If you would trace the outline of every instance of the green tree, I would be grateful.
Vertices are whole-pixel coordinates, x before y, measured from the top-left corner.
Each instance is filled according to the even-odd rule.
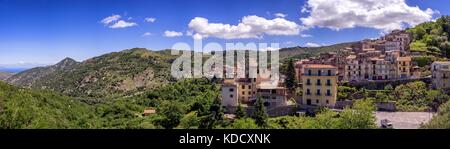
[[[353,104],[353,108],[346,108],[339,114],[340,116],[340,120],[339,124],[342,125],[338,128],[345,129],[363,129],[376,128],[374,112],[376,108],[372,101],[368,100],[358,100]]]
[[[223,121],[223,115],[224,115],[220,99],[217,97],[216,97],[209,109],[209,114],[203,117],[200,123],[200,124],[199,128],[206,129],[211,129],[215,128],[216,125],[222,121]]]
[[[162,118],[157,121],[157,124],[165,128],[166,129],[172,129],[176,127],[180,124],[180,121],[183,116],[183,109],[179,103],[175,101],[165,101],[158,109],[162,116]]]
[[[285,83],[287,88],[292,89],[296,86],[296,76],[294,63],[293,59],[289,59],[286,72],[286,76]]]
[[[450,56],[450,42],[444,42],[440,44],[440,48],[443,53],[443,55],[445,55],[448,59]]]
[[[268,113],[267,115],[266,107],[264,105],[263,101],[261,97],[258,97],[256,103],[254,107],[254,111],[255,110],[252,117],[255,121],[256,124],[261,127],[266,127],[267,125]]]
[[[246,117],[246,112],[245,112],[243,107],[239,104],[235,112],[236,117],[239,119]]]
[[[433,129],[450,129],[450,101],[447,102],[439,107],[439,111],[436,116],[433,117],[431,121],[426,124],[427,125],[422,126],[422,128]]]
[[[235,120],[229,127],[226,128],[237,129],[257,129],[258,127],[253,119],[249,118],[244,118],[242,119]]]

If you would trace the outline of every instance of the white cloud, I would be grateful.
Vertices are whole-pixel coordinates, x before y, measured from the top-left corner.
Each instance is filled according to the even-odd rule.
[[[320,44],[308,42],[308,43],[305,44],[306,47],[320,47],[325,45],[321,44]]]
[[[152,33],[148,32],[145,33],[141,36],[145,36],[143,37],[148,36],[154,35]]]
[[[107,17],[102,20],[101,19],[101,23],[104,23],[102,24],[107,25],[120,19],[122,17],[119,15],[113,15],[108,17]]]
[[[268,20],[264,18],[252,15],[243,17],[241,22],[237,25],[233,25],[220,23],[209,23],[208,19],[200,17],[197,17],[191,20],[188,26],[193,31],[200,36],[204,38],[210,37],[214,37],[224,39],[234,39],[257,38],[262,38],[263,34],[270,35],[299,35],[303,28],[294,22],[289,21],[282,18],[276,18],[272,20]]]
[[[145,21],[148,22],[152,23],[156,21],[156,18],[148,17],[150,18],[145,18]]]
[[[135,26],[137,26],[137,23],[132,22],[128,22],[121,20],[120,20],[114,24],[108,27],[115,29],[118,28],[125,28]]]
[[[165,31],[164,34],[165,37],[178,37],[183,36],[183,33],[182,32],[170,31]]]
[[[389,31],[395,29],[401,29],[405,27],[405,25],[413,26],[424,22],[432,20],[433,16],[437,11],[433,10],[429,8],[425,10],[420,9],[418,6],[408,6],[404,0],[308,0],[303,8],[301,12],[305,13],[309,13],[309,16],[300,19],[305,26],[310,27],[320,27],[329,28],[335,30],[358,27],[365,27],[379,29],[385,31]]]
[[[283,18],[287,17],[287,14],[280,13],[276,13],[274,14],[276,17]]]
[[[301,34],[300,36],[304,38],[308,38],[313,36],[309,34],[308,34]]]

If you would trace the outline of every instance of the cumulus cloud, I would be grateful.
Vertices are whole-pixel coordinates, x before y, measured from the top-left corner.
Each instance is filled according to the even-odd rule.
[[[283,18],[287,17],[287,14],[280,13],[276,13],[274,14],[276,17]]]
[[[183,33],[182,32],[170,31],[165,31],[164,34],[165,37],[178,37],[183,36]]]
[[[425,10],[420,9],[418,6],[410,6],[406,4],[405,0],[308,0],[303,8],[301,12],[305,13],[309,13],[309,16],[300,19],[303,24],[308,27],[320,27],[329,28],[335,30],[358,27],[365,27],[379,29],[384,31],[388,31],[396,29],[401,29],[407,26],[404,25],[413,26],[424,22],[432,20],[433,16],[437,11],[433,10],[429,8]]]
[[[150,18],[145,18],[145,21],[151,23],[155,22],[156,20],[156,18],[148,17]]]
[[[323,44],[313,43],[309,42],[304,45],[307,47],[318,47],[325,46]]]
[[[220,23],[210,23],[208,19],[200,17],[197,17],[191,20],[188,26],[194,32],[195,32],[194,36],[205,38],[210,37],[214,37],[224,39],[235,39],[258,38],[262,38],[263,34],[270,35],[299,35],[302,27],[295,23],[284,19],[285,18],[277,18],[270,20],[258,16],[252,15],[243,17],[241,22],[237,25],[233,25]]]
[[[120,19],[122,17],[119,15],[113,15],[108,17],[107,17],[102,20],[101,19],[101,23],[105,24],[106,25],[107,25]]]
[[[132,22],[128,22],[121,20],[120,20],[114,24],[108,27],[115,29],[118,28],[125,28],[135,26],[137,26],[137,23]]]

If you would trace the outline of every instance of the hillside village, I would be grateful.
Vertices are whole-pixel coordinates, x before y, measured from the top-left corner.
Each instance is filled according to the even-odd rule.
[[[409,45],[413,42],[413,35],[405,30],[395,30],[390,33],[377,39],[369,39],[357,42],[348,47],[332,52],[323,53],[319,56],[306,59],[300,59],[295,62],[295,71],[296,87],[290,88],[286,86],[285,80],[281,79],[278,81],[280,85],[275,87],[268,85],[267,81],[260,77],[254,78],[225,79],[222,83],[221,95],[222,97],[222,104],[230,113],[239,106],[247,107],[251,108],[258,98],[262,99],[270,115],[275,116],[287,114],[292,111],[292,107],[301,113],[322,107],[327,107],[338,110],[351,105],[348,101],[337,99],[338,91],[338,86],[357,86],[365,88],[372,84],[376,84],[384,88],[387,84],[405,84],[409,82],[420,81],[429,82],[429,89],[445,90],[450,88],[450,62],[442,61],[436,61],[431,66],[432,75],[423,75],[423,68],[411,59],[421,53],[411,52]],[[395,102],[387,102],[376,103],[378,109],[382,111],[396,111],[396,107]],[[285,75],[279,78],[286,78]]]

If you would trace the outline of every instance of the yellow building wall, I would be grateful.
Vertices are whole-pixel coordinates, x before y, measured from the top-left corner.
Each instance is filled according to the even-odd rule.
[[[302,103],[306,105],[308,101],[306,100],[310,99],[311,101],[311,105],[321,106],[334,107],[335,104],[337,99],[337,76],[303,76],[303,94]],[[318,79],[322,80],[321,81],[321,85],[320,86],[316,85]],[[329,89],[331,93],[331,96],[326,96],[327,90]],[[326,85],[328,78],[331,82],[331,86]],[[317,89],[320,89],[321,93],[321,95],[317,95]],[[310,89],[311,94],[307,96],[307,89]],[[307,85],[307,79],[310,79],[311,83],[310,85]],[[319,103],[316,103],[318,99]],[[326,102],[328,99],[328,105]]]

